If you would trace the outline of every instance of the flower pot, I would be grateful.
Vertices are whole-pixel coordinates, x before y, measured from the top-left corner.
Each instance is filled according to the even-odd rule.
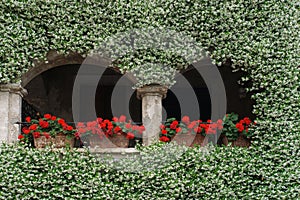
[[[171,140],[176,142],[179,145],[183,145],[191,147],[195,147],[193,146],[198,145],[205,146],[207,144],[207,140],[203,135],[199,134],[193,135],[195,134],[177,134],[173,136],[172,136]]]
[[[113,135],[112,137],[109,137],[109,139],[115,146],[113,147],[127,148],[129,144],[129,139],[126,138],[126,134],[122,134],[118,135],[120,134],[115,135],[117,134]]]
[[[37,138],[34,138],[34,146],[37,148],[44,148],[47,146],[55,148],[73,147],[74,145],[74,137],[70,138],[66,136],[66,135],[62,133],[59,133],[54,137],[47,138],[44,136],[43,135]]]
[[[200,145],[202,147],[208,144],[208,138],[200,134],[196,134],[196,135],[192,144],[191,145],[191,146]]]
[[[229,146],[228,145],[231,141],[231,146],[247,147],[251,146],[250,145],[250,140],[246,138],[245,137],[244,135],[240,134],[239,134],[238,138],[235,140],[227,140],[229,139],[225,136],[222,136],[222,142],[225,146]]]
[[[177,143],[179,145],[181,145],[190,146],[193,142],[195,135],[189,134],[177,134],[173,136],[172,135],[171,141],[173,141]]]
[[[92,148],[98,147],[101,148],[112,148],[113,146],[113,145],[106,136],[99,137],[99,135],[90,135],[89,137],[88,135],[89,145]]]
[[[106,148],[127,148],[129,144],[129,140],[126,138],[126,134],[122,134],[118,135],[114,134],[113,136],[107,136],[109,137],[104,136],[100,138],[98,135],[95,135],[89,136],[89,143],[90,147],[95,148],[93,147]]]

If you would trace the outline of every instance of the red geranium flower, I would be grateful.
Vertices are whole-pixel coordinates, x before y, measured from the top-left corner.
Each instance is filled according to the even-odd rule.
[[[106,118],[103,122],[107,124],[111,122],[107,119]]]
[[[76,139],[79,139],[80,137],[80,133],[78,132],[77,131],[74,135]]]
[[[199,124],[200,127],[206,129],[204,128],[209,125],[205,124]]]
[[[114,122],[118,122],[118,118],[117,117],[113,117],[112,119]]]
[[[165,127],[162,123],[162,125],[160,125],[160,129],[165,129]]]
[[[34,132],[33,135],[34,138],[39,138],[40,137],[40,133],[38,132]]]
[[[43,132],[43,135],[47,138],[45,139],[49,139],[51,137],[49,133],[45,132]]]
[[[165,142],[167,142],[171,140],[167,137],[165,136],[161,136],[163,137],[160,137],[160,141]]]
[[[27,135],[28,133],[29,135],[30,131],[27,127],[23,127],[22,130],[23,133]]]
[[[78,131],[80,134],[83,133],[87,132],[86,131],[86,129],[84,128],[79,128]]]
[[[107,124],[107,126],[113,126],[112,122],[108,121]]]
[[[113,129],[113,125],[110,125],[106,128],[110,131]]]
[[[84,127],[84,123],[82,122],[78,122],[77,125],[77,127]]]
[[[119,117],[119,122],[125,122],[126,120],[126,116],[122,115]]]
[[[31,118],[30,117],[26,117],[25,120],[28,124],[29,123],[31,122]]]
[[[49,127],[49,123],[46,121],[41,120],[40,119],[39,124],[42,128],[48,128]]]
[[[130,129],[131,128],[131,124],[129,123],[128,122],[125,126],[126,129]]]
[[[182,131],[182,129],[183,128],[179,127],[177,128],[176,129],[176,133],[178,133]]]
[[[72,131],[73,129],[73,127],[71,126],[66,126],[66,130],[68,131]]]
[[[215,123],[213,123],[208,126],[212,129],[217,129],[218,125]]]
[[[23,135],[19,135],[18,138],[20,140],[21,140],[25,137]]]
[[[188,126],[189,129],[193,129],[197,122],[196,121],[192,121],[194,122],[191,122]]]
[[[216,129],[214,129],[210,127],[207,129],[206,130],[206,134],[216,134]]]
[[[181,120],[183,123],[188,124],[190,122],[190,118],[187,116],[182,117],[182,120]]]
[[[38,125],[36,124],[32,124],[29,128],[29,130],[34,130],[32,131],[36,130]]]
[[[143,125],[139,127],[139,133],[143,133],[145,130],[145,125],[144,127]]]
[[[49,114],[45,114],[44,117],[45,118],[48,120],[50,120],[52,116]]]
[[[171,130],[172,129],[176,129],[178,124],[178,121],[174,120],[176,121],[173,121],[170,125]]]
[[[134,137],[135,137],[133,133],[129,132],[128,131],[126,138],[129,139],[134,139]]]
[[[105,124],[104,122],[100,124],[101,129],[102,128],[106,128],[106,122]]]
[[[133,125],[132,128],[132,130],[136,131],[139,130],[139,126],[135,125]]]
[[[244,130],[244,127],[242,123],[238,123],[237,122],[236,127],[240,133],[241,132]]]
[[[51,119],[53,121],[54,121],[58,118],[56,116],[52,116]]]
[[[168,131],[164,129],[164,130],[161,131],[162,134],[167,134]]]
[[[92,122],[87,122],[87,126],[90,127],[94,127],[98,124],[97,123],[96,121],[90,121]]]
[[[121,131],[122,129],[118,126],[117,125],[114,129],[114,133],[117,133]]]
[[[201,133],[203,129],[203,128],[199,126],[197,130],[198,132],[196,133]]]
[[[223,130],[223,122],[220,118],[219,121],[218,119],[216,125],[217,123],[217,129],[221,130],[222,128]]]
[[[247,117],[246,116],[243,120],[246,125],[250,125],[251,124],[251,120]]]
[[[64,119],[60,119],[59,118],[58,123],[62,125],[65,124],[65,120]]]
[[[97,122],[100,123],[102,123],[103,119],[101,118],[97,118]]]

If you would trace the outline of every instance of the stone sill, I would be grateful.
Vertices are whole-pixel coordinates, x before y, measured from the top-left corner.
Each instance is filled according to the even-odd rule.
[[[110,155],[114,158],[121,158],[129,156],[138,155],[141,153],[136,149],[134,148],[90,148],[89,151],[97,156],[102,157],[109,155]],[[76,151],[83,152],[87,150],[83,148],[77,148]]]

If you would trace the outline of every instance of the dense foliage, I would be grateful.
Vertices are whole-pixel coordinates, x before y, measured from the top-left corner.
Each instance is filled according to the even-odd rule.
[[[299,149],[285,147],[278,149],[280,155],[274,159],[260,154],[254,149],[220,147],[202,152],[200,148],[190,148],[184,154],[179,153],[174,155],[180,155],[174,160],[170,159],[171,156],[167,154],[172,148],[173,152],[181,151],[174,146],[167,151],[161,149],[163,145],[156,145],[142,151],[142,158],[134,158],[117,162],[109,159],[97,158],[88,153],[66,151],[62,153],[57,151],[41,150],[20,147],[6,146],[1,146],[0,163],[0,199],[105,199],[236,199],[294,199],[299,198],[299,169],[297,160],[300,154]],[[288,154],[290,158],[288,163],[285,158]]]
[[[300,58],[300,29],[299,4],[297,0],[257,0],[249,1],[245,0],[215,1],[205,0],[199,1],[177,0],[128,1],[49,1],[39,0],[29,1],[5,0],[0,6],[0,35],[1,39],[0,52],[0,83],[17,82],[21,75],[34,65],[35,60],[44,58],[49,50],[56,50],[62,53],[73,51],[86,54],[96,48],[110,36],[133,29],[162,28],[180,32],[193,38],[204,50],[208,52],[216,64],[229,63],[234,69],[244,71],[247,75],[241,79],[241,84],[247,83],[248,89],[255,101],[253,112],[256,116],[257,125],[254,131],[254,141],[250,149],[230,148],[217,148],[205,160],[199,159],[199,154],[196,149],[189,150],[182,160],[156,172],[130,174],[109,169],[87,155],[67,153],[61,161],[58,154],[41,152],[40,151],[5,148],[1,149],[1,182],[1,198],[6,199],[17,194],[30,196],[38,195],[42,198],[76,195],[89,198],[94,194],[102,197],[121,198],[125,195],[130,198],[139,197],[152,197],[171,198],[181,194],[184,198],[192,198],[202,196],[210,199],[215,197],[246,198],[296,198],[300,191],[299,187],[300,173],[299,169],[300,123],[300,86],[299,82],[300,72],[299,68]],[[133,56],[125,55],[114,63],[124,71],[144,63],[161,63],[168,66],[185,67],[188,59],[178,56],[177,51],[154,51],[143,49],[138,49],[139,54]],[[180,34],[175,37],[180,40]],[[183,51],[181,55],[187,55]]]

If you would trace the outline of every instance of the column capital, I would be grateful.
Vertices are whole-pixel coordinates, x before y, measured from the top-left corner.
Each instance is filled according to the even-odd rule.
[[[160,85],[148,85],[137,89],[137,97],[138,99],[142,99],[145,96],[159,96],[163,99],[167,97],[166,96],[168,89],[167,87]]]
[[[26,89],[24,88],[19,84],[14,83],[11,83],[7,84],[0,84],[0,92],[6,92],[18,94],[22,97],[26,96],[28,94]]]

